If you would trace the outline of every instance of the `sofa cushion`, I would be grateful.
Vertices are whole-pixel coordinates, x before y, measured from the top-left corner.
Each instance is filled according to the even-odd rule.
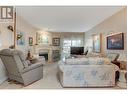
[[[110,64],[111,63],[109,59],[107,58],[91,57],[87,58],[69,58],[65,60],[65,63],[68,64],[83,65],[97,65]]]
[[[106,57],[110,59],[110,61],[114,61],[118,59],[119,58],[119,54],[115,53],[110,53],[106,54]]]
[[[85,65],[90,64],[88,62],[88,58],[69,58],[65,60],[65,63],[68,64],[72,64],[81,65]]]
[[[110,64],[111,63],[109,59],[107,58],[103,58],[93,57],[95,58],[92,57],[87,59],[89,60],[88,61],[90,65],[97,65]]]
[[[93,52],[89,53],[85,56],[88,57],[102,57],[102,54],[100,53],[96,53]]]
[[[122,52],[119,56],[118,60],[123,61],[127,61],[127,53],[123,53],[122,55]]]

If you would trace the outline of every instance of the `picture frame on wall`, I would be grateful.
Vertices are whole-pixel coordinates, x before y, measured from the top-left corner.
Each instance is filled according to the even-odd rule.
[[[42,33],[38,33],[37,31],[36,36],[36,42],[37,46],[39,44],[49,44],[49,41],[50,37],[49,36]]]
[[[100,34],[95,34],[97,35],[93,35],[93,52],[100,53],[101,51],[101,39],[102,35]]]
[[[29,37],[29,46],[33,46],[33,37]]]
[[[53,38],[52,41],[53,46],[60,46],[60,38]]]
[[[17,45],[22,45],[20,46],[25,45],[25,33],[23,32],[18,31],[17,34]]]
[[[112,50],[124,50],[124,33],[119,33],[117,34],[112,35],[108,36],[107,37],[107,49]]]

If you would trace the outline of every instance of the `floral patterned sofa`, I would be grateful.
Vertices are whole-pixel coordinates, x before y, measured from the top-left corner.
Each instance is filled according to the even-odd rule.
[[[107,59],[109,58],[98,58],[94,57],[92,58],[71,58],[67,59],[64,61],[59,61],[58,65],[59,71],[58,71],[60,83],[61,83],[63,87],[110,87],[115,86],[115,72],[120,69],[115,65],[110,63],[111,62]]]

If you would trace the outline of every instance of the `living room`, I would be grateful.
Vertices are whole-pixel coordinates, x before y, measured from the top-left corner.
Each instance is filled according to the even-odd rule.
[[[88,87],[92,85],[94,87],[99,85],[100,88],[105,87],[113,86],[111,88],[117,89],[122,88],[126,88],[127,82],[126,84],[127,78],[127,69],[126,65],[127,59],[126,31],[127,21],[127,8],[122,6],[107,6],[102,7],[96,6],[83,7],[75,6],[71,7],[67,6],[59,6],[55,7],[49,6],[1,6],[1,12],[0,10],[1,15],[0,30],[0,43],[1,57],[5,52],[1,50],[8,49],[12,51],[16,49],[22,51],[26,59],[30,57],[30,61],[35,58],[40,60],[43,65],[38,71],[40,75],[37,74],[39,79],[28,81],[28,78],[33,76],[32,72],[26,76],[26,81],[31,83],[24,86],[21,81],[14,81],[11,75],[12,80],[6,80],[9,78],[7,73],[8,67],[5,65],[3,60],[10,60],[5,58],[0,61],[0,89],[44,89],[42,88],[56,89],[70,87]],[[68,76],[61,75],[61,70],[63,70],[62,73],[66,72],[66,66],[65,67],[61,65],[64,60],[69,64],[74,64],[78,63],[82,66],[77,66],[75,70],[80,71],[80,75],[86,71],[81,71],[86,67],[81,65],[83,61],[88,65],[88,57],[94,57],[89,59],[90,65],[96,59],[101,60],[103,59],[98,59],[108,53],[108,54],[120,54],[117,62],[115,63],[117,55],[115,56],[114,60],[110,60],[114,62],[117,66],[116,68],[119,72],[119,64],[121,65],[120,69],[122,70],[118,73],[125,75],[123,84],[116,84],[115,79],[116,75],[114,73],[114,69],[110,71],[112,71],[112,75],[107,76],[113,77],[111,80],[109,77],[109,81],[104,82],[108,84],[104,84],[95,80],[93,80],[89,76],[90,82],[94,84],[85,84],[84,79],[78,77],[77,75],[78,79],[72,78]],[[118,41],[117,45],[112,45],[111,43],[112,39]],[[65,77],[65,80],[57,78],[57,72],[60,72],[60,75],[58,75],[60,78]],[[8,13],[13,12],[7,15],[2,14],[3,12]],[[104,69],[102,66],[102,70],[106,72],[105,70],[109,70],[110,66],[108,69]],[[73,66],[68,67],[73,70]],[[93,70],[93,68],[89,68],[88,66],[89,70]],[[106,62],[109,59],[105,58]],[[58,70],[57,66],[60,66]],[[41,72],[42,67],[43,71]],[[96,81],[96,83],[93,82]]]

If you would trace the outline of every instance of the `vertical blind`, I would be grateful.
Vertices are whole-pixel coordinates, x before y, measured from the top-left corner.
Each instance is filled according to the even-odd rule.
[[[62,36],[62,50],[63,52],[62,53],[64,57],[66,57],[70,56],[70,47],[80,47],[84,46],[84,35],[78,34],[72,34],[70,35],[66,34]]]
[[[63,38],[63,43],[62,41],[63,45],[64,46],[70,46],[79,47],[85,45],[83,44],[84,42],[84,36],[82,35],[73,34],[71,35],[64,35]]]

